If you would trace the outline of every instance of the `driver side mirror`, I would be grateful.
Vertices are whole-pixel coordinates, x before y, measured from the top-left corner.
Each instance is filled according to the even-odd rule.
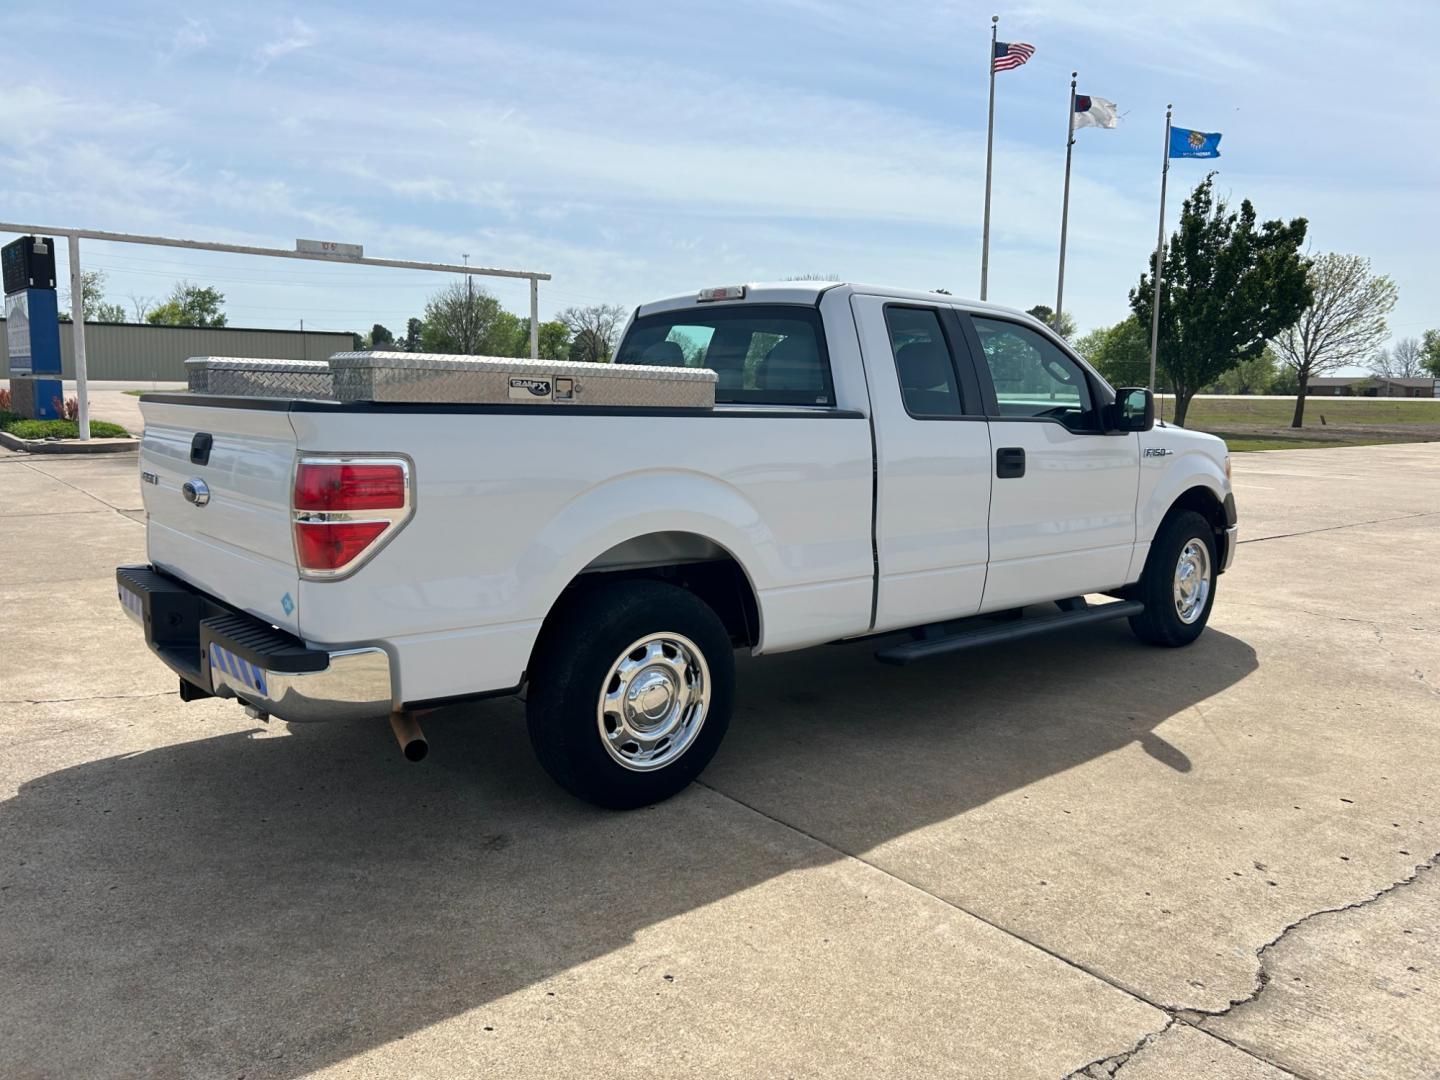
[[[1121,388],[1116,391],[1116,399],[1113,406],[1111,430],[1122,432],[1140,432],[1149,431],[1154,426],[1155,416],[1154,396],[1148,388]]]

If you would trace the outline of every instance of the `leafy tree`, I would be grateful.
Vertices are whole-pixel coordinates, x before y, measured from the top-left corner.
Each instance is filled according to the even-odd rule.
[[[1308,262],[1300,253],[1308,225],[1304,218],[1258,224],[1254,207],[1247,198],[1236,213],[1213,194],[1213,172],[1198,185],[1183,204],[1180,224],[1166,251],[1160,313],[1158,361],[1168,375],[1176,396],[1175,422],[1183,426],[1193,394],[1241,362],[1258,356],[1270,340],[1294,325],[1311,300],[1312,290],[1307,277]],[[1151,276],[1143,273],[1138,286],[1130,292],[1131,309],[1143,327],[1149,327],[1154,309],[1154,284]]]
[[[565,324],[574,337],[569,347],[569,359],[593,362],[608,362],[612,356],[627,317],[627,311],[615,303],[566,308],[557,315],[557,319]]]
[[[478,355],[509,355],[513,342],[513,315],[504,311],[495,297],[484,289],[467,290],[466,284],[456,282],[433,294],[427,303],[420,333],[421,346],[425,352]]]
[[[1273,348],[1268,345],[1258,356],[1242,361],[1219,378],[1217,385],[1218,392],[1228,394],[1263,394],[1268,392],[1276,377],[1278,364]]]
[[[372,324],[372,329],[369,336],[369,347],[373,349],[381,349],[386,346],[393,346],[395,342],[393,335],[383,324]]]
[[[1046,305],[1041,304],[1027,309],[1027,313],[1054,330],[1060,336],[1068,341],[1075,337],[1077,330],[1076,324],[1072,316],[1067,313],[1061,313],[1059,324],[1056,324],[1054,310]]]
[[[568,360],[576,362],[608,363],[612,356],[611,345],[595,330],[586,328],[579,331],[569,345]]]
[[[401,343],[404,351],[411,352],[418,352],[422,349],[423,326],[423,320],[412,316],[407,322],[405,337]]]
[[[227,323],[227,318],[223,311],[224,295],[212,287],[203,287],[188,280],[177,283],[166,301],[148,311],[146,321],[152,325],[203,327],[224,327]]]
[[[1293,368],[1281,363],[1278,367],[1275,375],[1266,391],[1267,393],[1277,395],[1293,395],[1298,392],[1299,384],[1298,377]]]
[[[1308,271],[1311,294],[1299,318],[1275,340],[1279,359],[1294,370],[1299,381],[1291,427],[1302,427],[1309,379],[1348,365],[1363,363],[1373,357],[1388,334],[1386,318],[1396,303],[1396,286],[1387,276],[1371,274],[1369,260],[1357,255],[1326,253],[1315,258]]]
[[[568,359],[571,334],[569,327],[562,320],[556,319],[541,323],[539,327],[539,353],[541,358],[553,360]]]
[[[1431,375],[1440,380],[1440,330],[1424,330],[1421,346],[1421,365]]]
[[[1074,340],[1074,348],[1115,387],[1144,386],[1148,380],[1148,336],[1145,329],[1133,315],[1111,326],[1098,328]]]
[[[99,270],[81,271],[81,290],[83,317],[85,321],[110,322],[125,322],[125,310],[122,304],[106,302],[104,298],[105,273]],[[71,294],[67,292],[64,297],[59,317],[62,322],[70,322]]]

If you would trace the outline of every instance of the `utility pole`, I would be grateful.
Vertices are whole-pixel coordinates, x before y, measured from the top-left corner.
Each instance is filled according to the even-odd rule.
[[[473,308],[473,279],[467,273],[466,278],[466,308],[463,323],[464,352],[468,355],[473,353],[472,342]],[[462,253],[463,264],[468,267],[469,253]]]

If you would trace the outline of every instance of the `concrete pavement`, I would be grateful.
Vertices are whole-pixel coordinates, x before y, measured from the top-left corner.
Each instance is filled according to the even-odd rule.
[[[621,816],[585,808],[552,788],[531,758],[517,701],[452,709],[426,721],[433,756],[420,767],[402,761],[385,726],[264,728],[219,701],[184,705],[113,600],[113,565],[144,558],[134,461],[0,459],[0,599],[5,611],[0,714],[13,739],[0,770],[0,1076],[811,1076],[1434,1077],[1440,1070],[1440,891],[1432,866],[1440,849],[1440,564],[1440,443],[1241,455],[1234,463],[1244,542],[1203,639],[1179,653],[1146,649],[1116,625],[901,670],[873,664],[863,643],[740,663],[739,709],[726,743],[700,784],[666,805]]]

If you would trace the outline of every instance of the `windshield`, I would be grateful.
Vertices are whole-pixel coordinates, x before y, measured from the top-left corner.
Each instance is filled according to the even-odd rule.
[[[634,322],[619,349],[616,363],[711,369],[717,372],[716,402],[723,404],[833,405],[834,401],[829,367],[817,310],[809,306],[748,304],[719,308],[696,307],[639,318]]]

